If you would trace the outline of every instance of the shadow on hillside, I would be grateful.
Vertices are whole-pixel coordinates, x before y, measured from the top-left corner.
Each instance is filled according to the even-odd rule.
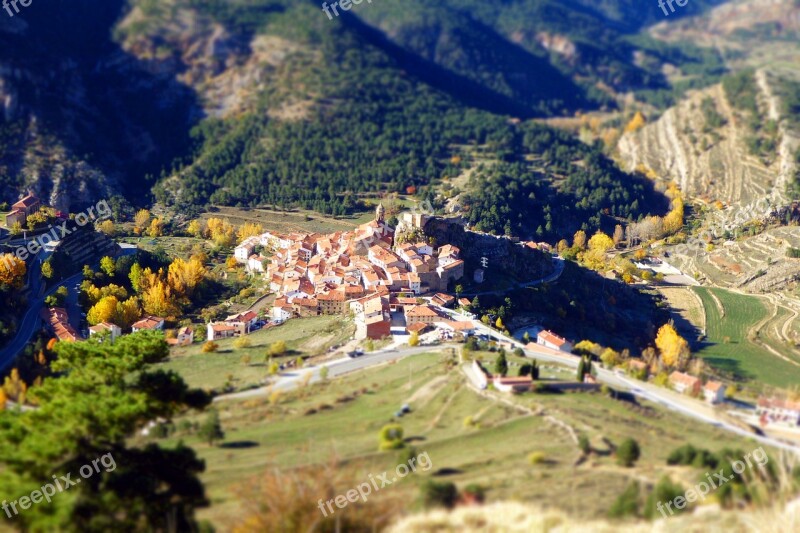
[[[254,441],[234,441],[232,442],[225,442],[219,445],[220,448],[229,449],[247,449],[257,447],[261,444]]]
[[[190,130],[204,115],[194,90],[176,81],[174,72],[168,68],[159,73],[121,48],[111,37],[116,22],[124,15],[126,0],[72,0],[68,2],[38,0],[14,17],[24,31],[15,33],[8,24],[0,24],[0,64],[20,70],[24,75],[12,78],[20,98],[21,109],[36,117],[44,127],[39,131],[55,133],[70,151],[107,175],[112,183],[118,182],[118,190],[136,204],[144,201],[154,181],[143,176],[156,176],[178,156],[187,152],[190,145]]]

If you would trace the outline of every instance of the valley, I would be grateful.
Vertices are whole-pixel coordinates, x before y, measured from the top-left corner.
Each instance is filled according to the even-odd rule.
[[[38,0],[0,21],[0,487],[12,509],[0,529],[20,531],[387,532],[480,531],[793,531],[800,505],[800,6],[796,0],[692,0],[684,3],[629,0],[379,0],[353,3],[277,0]],[[42,503],[43,481],[77,472],[85,482]],[[689,497],[712,471],[730,479],[697,498]],[[80,468],[108,455],[116,466],[89,479]],[[740,472],[736,460],[763,457]],[[75,221],[82,231],[55,233]]]

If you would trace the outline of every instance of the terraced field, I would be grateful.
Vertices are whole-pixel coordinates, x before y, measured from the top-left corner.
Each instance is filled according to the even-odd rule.
[[[696,354],[721,373],[739,381],[746,381],[749,388],[760,389],[766,386],[788,388],[797,384],[800,379],[800,353],[781,340],[786,325],[797,316],[787,307],[774,303],[770,299],[736,293],[722,289],[703,288],[693,288],[703,303],[706,316],[706,341]]]
[[[800,247],[800,227],[789,226],[772,228],[754,237],[728,241],[719,244],[711,251],[694,251],[685,255],[673,254],[671,261],[679,268],[713,285],[729,288],[740,288],[748,292],[761,293],[771,293],[791,287],[795,276],[800,277],[800,261],[786,258],[786,248],[791,247]]]

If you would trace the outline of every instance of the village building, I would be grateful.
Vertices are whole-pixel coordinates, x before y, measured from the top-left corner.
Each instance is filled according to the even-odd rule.
[[[796,427],[800,424],[800,402],[786,399],[761,397],[757,401],[756,413],[759,418],[762,425],[773,424],[778,424]]]
[[[235,256],[238,262],[244,262],[251,273],[263,272],[271,290],[278,294],[270,313],[273,319],[279,322],[295,317],[326,315],[343,315],[353,310],[358,337],[377,338],[388,335],[391,329],[389,310],[407,310],[420,304],[414,299],[396,302],[395,297],[403,299],[433,291],[446,291],[449,284],[463,276],[464,265],[458,247],[445,245],[437,249],[425,241],[401,244],[394,250],[394,230],[385,223],[386,211],[382,205],[377,205],[374,219],[352,231],[327,234],[297,234],[281,235],[268,233],[246,239],[236,247]],[[380,318],[376,313],[362,312],[357,303],[355,311],[350,304],[376,295],[385,309]],[[439,317],[432,309],[412,312],[411,322],[431,323]],[[437,304],[452,305],[453,297],[440,292],[435,300]],[[269,248],[273,255],[267,260],[258,254],[259,247]],[[411,217],[415,223],[424,219]]]
[[[669,377],[669,382],[675,391],[682,394],[696,395],[700,393],[702,383],[699,378],[677,371],[673,371]]]
[[[38,211],[41,207],[41,202],[34,194],[29,194],[11,206],[11,211],[6,216],[6,226],[10,228],[14,226],[14,224],[19,223],[23,227],[27,222],[27,218]]]
[[[556,350],[568,353],[572,353],[573,345],[565,339],[548,330],[542,330],[537,336],[537,344]]]
[[[49,308],[41,310],[41,316],[50,332],[60,341],[67,342],[75,342],[83,339],[81,335],[69,324],[67,311],[62,308]]]
[[[192,326],[186,326],[180,328],[177,332],[175,340],[175,344],[182,346],[187,346],[193,344],[194,340],[194,330]]]
[[[142,330],[163,330],[165,322],[163,318],[156,317],[152,316],[146,316],[132,325],[132,332],[135,333]]]
[[[716,404],[723,403],[725,400],[726,386],[720,382],[710,380],[703,387],[703,393],[706,401],[712,404]]]
[[[406,308],[405,311],[406,327],[410,326],[416,323],[423,323],[431,325],[440,320],[441,318],[434,308],[426,304]]]
[[[207,341],[214,341],[239,336],[244,334],[244,323],[235,324],[220,322],[212,322],[207,325]]]
[[[506,377],[495,375],[492,382],[496,390],[507,393],[520,393],[529,391],[532,387],[533,381],[532,376]]]
[[[112,343],[119,337],[122,335],[122,331],[120,327],[112,323],[107,322],[103,322],[96,325],[92,326],[88,328],[90,337],[94,335],[108,334]]]

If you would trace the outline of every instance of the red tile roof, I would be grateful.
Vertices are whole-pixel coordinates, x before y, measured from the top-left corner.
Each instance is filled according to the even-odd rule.
[[[566,339],[563,338],[547,330],[542,330],[537,336],[545,342],[547,342],[559,347],[560,347],[567,343]]]

